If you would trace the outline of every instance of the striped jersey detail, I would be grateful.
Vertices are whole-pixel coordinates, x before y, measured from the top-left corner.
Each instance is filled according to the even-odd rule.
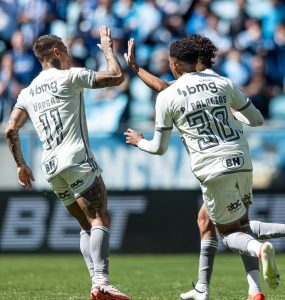
[[[171,130],[174,128],[172,127],[156,127],[155,130],[161,132],[162,131],[166,131]]]

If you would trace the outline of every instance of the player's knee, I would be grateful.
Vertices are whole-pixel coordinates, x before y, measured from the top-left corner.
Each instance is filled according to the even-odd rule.
[[[102,221],[102,223],[105,225],[103,226],[110,227],[111,223],[111,218],[109,213],[108,210],[104,210],[101,215]]]
[[[79,203],[75,202],[70,205],[66,207],[69,212],[78,222],[83,229],[88,231],[89,230],[91,229],[91,224],[89,220],[86,215],[82,209],[78,204]]]
[[[84,202],[85,210],[87,214],[91,219],[95,219],[99,216],[105,215],[107,219],[108,212],[107,214],[107,196],[106,191],[102,185],[100,184],[96,184],[95,186],[83,195],[84,199]]]
[[[91,230],[91,225],[90,221],[85,217],[87,216],[79,215],[78,216],[74,216],[77,220],[81,227],[83,229],[87,231]]]
[[[111,218],[107,210],[105,210],[100,213],[97,213],[96,218],[91,218],[91,221],[92,227],[97,226],[103,226],[109,228],[111,224]]]

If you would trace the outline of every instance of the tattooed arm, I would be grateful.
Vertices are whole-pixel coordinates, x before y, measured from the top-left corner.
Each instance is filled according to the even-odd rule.
[[[31,180],[34,181],[34,178],[32,172],[26,164],[22,153],[19,136],[19,129],[24,125],[28,118],[28,114],[24,111],[20,109],[16,108],[12,112],[6,130],[6,136],[9,148],[13,156],[17,166],[18,182],[27,190],[31,190],[32,187]]]
[[[113,52],[113,45],[112,41],[111,32],[109,28],[102,26],[100,29],[101,44],[98,44],[98,46],[104,53],[107,65],[107,71],[96,71],[96,83],[95,88],[101,88],[105,87],[116,86],[120,84],[124,81],[124,76],[122,72],[120,64],[117,58]]]

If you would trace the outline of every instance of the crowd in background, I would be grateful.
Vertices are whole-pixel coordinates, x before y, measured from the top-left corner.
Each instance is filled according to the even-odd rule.
[[[285,119],[285,1],[279,0],[192,0],[62,0],[0,0],[0,123],[5,124],[20,90],[28,85],[41,69],[40,65],[32,53],[32,45],[36,37],[45,34],[59,35],[68,46],[74,65],[99,70],[105,68],[105,61],[97,45],[99,41],[99,29],[102,24],[111,28],[114,41],[114,47],[126,75],[126,81],[119,87],[85,91],[85,102],[89,129],[103,133],[112,133],[124,130],[126,126],[143,127],[152,122],[156,94],[143,84],[126,66],[123,55],[127,50],[127,41],[132,36],[135,40],[135,55],[139,65],[165,80],[173,80],[168,63],[168,48],[170,43],[188,34],[198,33],[210,38],[219,49],[214,67],[215,71],[232,79],[260,110],[266,119]]]

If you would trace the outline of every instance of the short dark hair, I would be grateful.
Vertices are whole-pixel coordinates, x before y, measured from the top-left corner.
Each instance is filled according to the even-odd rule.
[[[213,60],[216,56],[216,54],[218,49],[210,39],[204,36],[196,34],[191,34],[193,35],[188,35],[184,38],[192,40],[198,45],[199,49],[199,59],[202,64],[206,67],[208,68],[212,68],[213,62],[214,64]]]
[[[191,64],[196,64],[198,60],[199,56],[199,48],[197,44],[194,40],[184,38],[179,40],[172,43],[169,50],[170,50],[170,57],[172,57],[184,62]]]
[[[55,47],[63,43],[60,37],[53,35],[42,35],[44,36],[40,36],[35,42],[33,46],[33,50],[36,56],[39,60],[41,62],[43,62],[45,57],[49,57],[51,54],[51,50]]]

